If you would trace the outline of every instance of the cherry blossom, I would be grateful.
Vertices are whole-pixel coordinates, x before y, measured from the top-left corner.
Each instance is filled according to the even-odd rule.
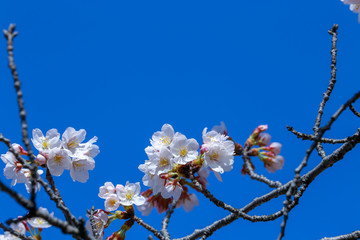
[[[221,121],[220,125],[214,126],[212,129],[212,130],[217,132],[226,136],[228,135],[228,131],[226,127],[224,122]]]
[[[51,174],[55,176],[59,176],[63,174],[64,169],[70,169],[71,165],[72,165],[71,160],[67,153],[64,149],[56,148],[50,150],[48,155],[47,166],[49,169]]]
[[[24,183],[27,181],[27,177],[25,176],[25,172],[29,170],[24,169],[23,166],[10,151],[5,154],[2,154],[1,157],[2,160],[6,165],[4,169],[4,176],[8,179],[12,179],[11,186],[15,186],[18,183]]]
[[[173,197],[174,201],[177,201],[180,197],[183,190],[181,185],[179,183],[175,182],[168,182],[165,186],[162,192],[161,191],[161,196],[166,199]]]
[[[105,210],[108,211],[114,211],[119,208],[120,204],[120,202],[119,197],[115,194],[111,194],[106,198],[105,203]]]
[[[95,161],[91,158],[82,158],[84,159],[78,158],[73,158],[72,161],[70,169],[70,175],[73,180],[74,181],[78,181],[84,183],[89,179],[89,175],[88,170],[93,170],[95,166]]]
[[[172,126],[168,124],[164,124],[161,129],[161,131],[155,132],[152,137],[152,140],[150,140],[152,146],[157,149],[164,146],[166,147],[170,145],[173,139],[174,135],[174,130]]]
[[[86,131],[83,129],[79,129],[81,130],[77,131],[73,128],[72,127],[68,127],[65,131],[62,136],[62,146],[66,149],[70,151],[71,153],[75,153],[75,151],[81,146],[79,146],[84,140],[86,135]]]
[[[60,135],[56,129],[51,129],[47,131],[46,136],[44,136],[41,130],[37,128],[33,130],[32,135],[33,133],[33,137],[31,140],[34,146],[38,151],[42,152],[46,152],[51,149],[56,147],[60,147],[61,145]]]
[[[186,196],[180,198],[178,202],[177,203],[177,207],[183,206],[184,210],[187,212],[189,212],[193,210],[194,206],[198,206],[199,204],[199,202],[197,196],[194,194],[186,194]]]
[[[171,152],[174,156],[174,162],[178,164],[185,164],[197,158],[198,154],[197,149],[198,151],[199,145],[195,139],[187,139],[184,135],[180,133],[176,133],[174,137],[173,141],[170,146],[170,150]]]
[[[205,158],[205,164],[210,167],[212,171],[222,173],[225,171],[230,171],[234,162],[234,152],[235,146],[233,141],[228,140],[227,141],[228,137],[224,135],[214,131],[207,132],[207,127],[203,131],[203,149],[207,151],[204,152]]]
[[[98,196],[101,198],[105,199],[109,197],[111,194],[115,194],[116,192],[115,186],[110,182],[105,182],[104,186],[102,186],[99,188],[99,192]]]
[[[118,184],[116,187],[116,193],[120,200],[120,203],[124,206],[129,206],[133,204],[138,205],[143,205],[146,200],[143,196],[139,195],[140,193],[140,184],[139,182],[135,183],[130,183],[127,181],[125,186]]]
[[[52,226],[51,224],[50,224],[45,220],[41,218],[37,217],[29,219],[27,221],[32,227],[37,228],[48,228]],[[39,211],[41,211],[46,214],[49,214],[48,210],[46,208],[40,207],[39,206]],[[55,213],[51,213],[50,216],[53,216],[54,214]]]

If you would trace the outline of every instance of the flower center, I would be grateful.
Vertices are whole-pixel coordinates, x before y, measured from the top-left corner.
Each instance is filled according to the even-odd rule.
[[[132,200],[134,193],[132,192],[128,192],[125,194],[125,198],[128,200]]]
[[[188,152],[188,151],[187,147],[181,147],[179,152],[180,156],[185,157]]]
[[[67,144],[68,149],[72,149],[76,148],[79,144],[79,142],[77,138],[73,138],[75,139],[70,140]]]
[[[84,170],[85,163],[84,165],[84,163],[74,162],[73,163],[74,170],[80,171]]]
[[[213,152],[209,154],[209,156],[210,160],[214,161],[218,161],[221,154],[218,152]]]
[[[48,149],[50,146],[50,144],[49,144],[47,139],[44,139],[42,143],[42,145],[44,149]]]
[[[170,138],[168,136],[164,136],[160,138],[160,141],[165,145],[169,145],[170,143]]]
[[[56,155],[54,159],[57,166],[63,165],[62,164],[63,156],[60,155]]]
[[[159,163],[159,167],[163,167],[169,165],[169,160],[164,157],[161,157]]]

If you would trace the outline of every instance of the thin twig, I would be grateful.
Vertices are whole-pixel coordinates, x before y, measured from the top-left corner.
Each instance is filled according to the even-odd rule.
[[[173,201],[170,206],[165,216],[162,221],[162,228],[161,232],[163,235],[165,239],[171,239],[170,235],[167,229],[170,218],[173,213],[176,206],[177,202],[173,200]]]
[[[332,39],[331,60],[331,78],[327,89],[323,96],[322,102],[320,104],[317,117],[316,118],[314,127],[313,129],[316,136],[318,133],[324,108],[326,103],[328,100],[333,90],[334,86],[336,82],[336,68],[337,58],[336,60],[337,52],[336,46],[337,40],[337,33],[338,25],[334,24],[332,28],[328,32],[332,35]]]
[[[343,235],[342,235],[334,237],[327,237],[320,239],[323,240],[355,240],[360,238],[360,231],[355,231],[349,234]]]
[[[315,136],[311,134],[307,134],[296,131],[293,127],[287,126],[286,126],[288,130],[297,136],[297,138],[301,138],[303,140],[309,140],[313,141],[317,139],[316,138]],[[353,137],[351,136],[348,137],[343,139],[321,138],[320,137],[320,141],[319,139],[318,142],[325,143],[333,144],[344,143],[348,141]]]
[[[16,91],[18,107],[19,107],[19,113],[21,121],[22,133],[22,139],[24,143],[33,167],[30,168],[31,172],[30,183],[31,181],[31,188],[30,192],[31,194],[30,198],[34,205],[34,208],[29,211],[35,211],[36,207],[35,199],[36,197],[36,184],[35,179],[36,177],[37,167],[35,163],[35,158],[32,151],[28,134],[28,129],[26,119],[26,112],[24,107],[23,94],[20,87],[21,85],[14,60],[13,48],[13,39],[19,34],[15,30],[15,24],[10,24],[7,30],[3,31],[4,35],[7,40],[7,49],[9,65],[14,82],[14,86]]]
[[[133,217],[134,219],[138,224],[154,234],[154,236],[160,239],[161,240],[166,240],[164,236],[162,236],[160,232],[148,224],[146,223],[140,218],[136,216]]]
[[[270,187],[273,188],[277,188],[281,186],[283,185],[278,181],[274,181],[270,180],[264,176],[263,175],[259,175],[255,173],[250,161],[249,157],[247,155],[246,151],[243,151],[243,155],[242,158],[243,158],[247,174],[248,173],[250,177],[250,178],[266,184]]]
[[[352,112],[358,117],[360,117],[360,113],[357,111],[356,110],[353,106],[352,103],[349,107]]]
[[[58,190],[55,185],[55,183],[51,174],[47,166],[46,168],[46,178],[49,183],[54,194],[57,198],[57,207],[62,211],[64,216],[68,223],[74,225],[78,225],[79,223],[76,218],[72,215],[70,211],[66,206]]]
[[[25,235],[18,232],[9,227],[8,227],[2,223],[0,223],[0,229],[1,227],[4,231],[8,232],[13,235],[21,239],[26,240],[34,240],[34,238],[26,236]]]

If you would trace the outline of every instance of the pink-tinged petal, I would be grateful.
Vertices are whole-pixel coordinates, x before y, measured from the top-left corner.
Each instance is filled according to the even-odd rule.
[[[138,196],[133,199],[133,203],[138,206],[139,205],[143,205],[146,201],[146,199],[142,196]]]
[[[172,126],[169,124],[164,124],[162,127],[161,131],[167,136],[170,136],[168,137],[173,138],[174,134],[174,130]]]

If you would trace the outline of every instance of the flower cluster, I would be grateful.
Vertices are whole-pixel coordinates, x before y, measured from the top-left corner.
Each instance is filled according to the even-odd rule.
[[[65,169],[70,170],[70,175],[74,181],[78,181],[83,183],[87,181],[89,177],[88,170],[92,170],[95,166],[95,162],[93,158],[99,153],[99,147],[93,143],[97,142],[97,137],[94,137],[86,143],[81,143],[85,140],[86,131],[83,129],[77,131],[73,128],[70,127],[65,130],[60,141],[60,135],[56,129],[52,129],[47,132],[45,137],[40,129],[34,129],[33,134],[32,143],[39,153],[36,157],[36,165],[49,169],[51,175],[58,176],[62,175]],[[24,183],[28,192],[30,191],[30,170],[25,167],[9,150],[6,154],[2,154],[1,157],[2,161],[6,164],[4,170],[4,176],[8,179],[12,179],[11,186],[13,186],[19,183]],[[18,144],[12,144],[13,149],[22,156],[26,156],[29,154]],[[40,189],[40,185],[38,183],[35,187],[36,191]],[[38,169],[38,175],[42,174],[44,170]],[[29,163],[29,161],[24,159],[25,163]]]
[[[51,225],[45,220],[41,218],[36,217],[25,220],[23,220],[17,223],[13,223],[10,225],[11,229],[20,234],[25,235],[27,231],[35,240],[40,240],[41,238],[40,234],[42,230],[42,229],[51,227],[53,225]],[[0,240],[19,240],[22,238],[19,238],[6,231],[4,235],[0,235]],[[38,211],[41,211],[46,214],[49,214],[48,210],[46,208],[40,207],[39,207]],[[51,213],[50,216],[53,216],[54,213]]]
[[[169,124],[165,124],[160,131],[154,133],[150,141],[152,146],[147,147],[145,150],[149,160],[139,166],[139,170],[146,174],[143,178],[143,184],[153,189],[153,194],[155,195],[160,193],[163,198],[166,199],[173,197],[177,201],[180,197],[183,189],[181,184],[179,182],[180,179],[175,177],[175,171],[169,175],[165,175],[173,170],[174,166],[184,165],[198,158],[198,153],[199,145],[195,139],[187,139],[186,136],[178,132],[174,133],[173,127]]]
[[[350,10],[356,13],[358,13],[358,20],[360,24],[360,0],[340,0],[345,4],[350,5]]]
[[[31,173],[29,169],[23,167],[23,166],[9,150],[6,154],[2,154],[1,157],[2,161],[6,164],[4,170],[4,176],[8,179],[12,179],[11,186],[15,186],[18,183],[24,183],[28,192],[30,192],[31,186],[30,179]],[[13,145],[12,143],[12,148],[19,154],[23,156],[28,154],[27,153],[19,144],[14,143]],[[40,189],[40,185],[38,183],[35,187],[36,191]],[[39,175],[43,173],[43,170],[39,170],[37,171]]]
[[[270,143],[271,137],[266,131],[268,125],[260,125],[255,129],[245,143],[244,148],[230,137],[224,123],[219,126],[215,126],[210,132],[205,128],[202,133],[203,142],[199,149],[199,143],[193,138],[189,139],[184,135],[175,131],[171,125],[165,123],[159,131],[155,132],[150,140],[151,145],[145,148],[148,159],[137,168],[144,173],[142,180],[144,185],[150,188],[140,194],[140,183],[131,183],[127,182],[125,186],[119,184],[115,186],[112,182],[107,182],[99,188],[99,197],[105,200],[105,210],[99,209],[92,213],[92,224],[88,221],[86,226],[91,235],[97,235],[103,240],[104,231],[114,220],[119,219],[126,220],[119,231],[113,233],[107,240],[125,239],[125,234],[132,226],[135,213],[133,205],[144,215],[148,215],[154,207],[161,213],[166,211],[171,203],[176,203],[176,207],[183,207],[186,212],[190,211],[199,204],[196,194],[188,192],[190,188],[200,191],[198,183],[205,189],[210,171],[214,172],[215,176],[221,181],[221,174],[233,169],[234,157],[242,155],[247,158],[257,156],[263,161],[266,169],[271,172],[281,169],[284,163],[283,157],[279,155],[281,148],[281,144],[276,142]],[[125,211],[117,210],[122,205]],[[246,174],[246,170],[242,169],[243,174]]]
[[[73,181],[78,181],[83,183],[87,181],[89,177],[88,170],[93,170],[95,166],[95,162],[93,158],[99,154],[99,147],[93,143],[97,142],[97,137],[94,137],[85,143],[81,143],[85,140],[86,132],[83,128],[78,131],[71,127],[68,127],[63,134],[60,141],[60,135],[56,129],[52,129],[47,132],[45,137],[40,129],[34,129],[32,141],[34,146],[39,152],[36,159],[40,166],[44,166],[46,165],[52,175],[59,176],[64,172],[64,169],[70,170],[70,175]]]
[[[98,196],[103,199],[105,199],[105,211],[114,211],[118,209],[120,205],[125,206],[129,206],[133,204],[137,205],[141,205],[145,203],[145,198],[140,195],[140,182],[134,183],[136,184],[127,182],[125,186],[119,184],[115,186],[110,182],[106,182],[103,186],[99,188],[99,192]]]
[[[259,156],[260,160],[264,162],[264,167],[270,172],[274,172],[279,169],[283,169],[282,168],[284,164],[284,159],[281,155],[277,155],[280,153],[282,145],[277,142],[270,143],[271,139],[271,135],[264,132],[268,129],[268,125],[259,125],[253,132],[246,142],[245,145],[246,148],[250,149],[249,154],[251,156]],[[246,174],[245,168],[244,167],[241,173]],[[260,146],[257,148],[251,148],[254,146]]]
[[[166,210],[169,204],[173,200],[177,201],[177,207],[183,206],[186,212],[190,210],[199,203],[195,194],[189,194],[188,189],[185,185],[190,183],[184,180],[188,178],[189,170],[192,167],[193,173],[197,173],[196,178],[205,188],[210,168],[220,180],[220,175],[225,171],[231,171],[234,161],[234,142],[229,140],[228,141],[227,130],[223,122],[222,125],[214,127],[215,130],[208,132],[206,127],[203,132],[203,143],[200,148],[200,153],[198,152],[199,146],[198,142],[194,138],[189,139],[184,135],[178,132],[175,133],[173,127],[168,124],[164,124],[160,131],[154,133],[150,141],[151,145],[145,149],[148,159],[145,163],[140,165],[138,169],[145,174],[142,180],[144,185],[150,187],[151,189],[142,193],[147,199],[146,203],[138,208],[144,215],[148,215],[154,206],[160,213]]]

